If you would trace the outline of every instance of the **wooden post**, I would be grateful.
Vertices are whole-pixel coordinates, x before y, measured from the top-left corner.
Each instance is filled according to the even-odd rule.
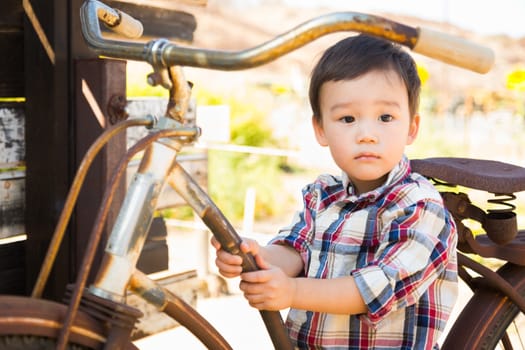
[[[81,157],[89,145],[104,129],[96,120],[91,109],[87,109],[82,92],[82,81],[89,87],[104,116],[108,101],[113,95],[125,95],[125,63],[100,61],[87,47],[81,37],[79,11],[82,0],[23,0],[24,6],[25,89],[26,103],[26,160],[27,168],[26,187],[27,279],[28,293],[32,289],[69,189]],[[43,296],[59,301],[63,296],[65,285],[75,280],[83,252],[92,221],[96,214],[98,200],[102,197],[103,189],[115,158],[124,149],[117,140],[110,153],[106,150],[102,156],[97,158],[95,167],[87,180],[89,191],[81,194],[82,203],[77,208],[62,245]]]
[[[70,116],[72,108],[71,71],[71,57],[68,47],[68,11],[69,5],[67,0],[32,0],[24,2],[24,36],[25,62],[26,132],[26,217],[27,251],[26,259],[27,269],[27,288],[31,290],[43,260],[53,231],[66,197],[71,178],[71,170],[74,146],[71,129],[72,125]],[[74,236],[70,232],[66,237],[51,276],[46,291],[46,295],[57,300],[63,295],[64,287],[74,276],[71,247]]]
[[[115,101],[125,101],[126,75],[126,62],[121,60],[113,60],[92,59],[75,61],[75,84],[76,98],[75,115],[76,165],[80,165],[82,158],[91,145],[101,133],[117,121],[108,110]],[[76,210],[75,222],[73,227],[76,234],[76,242],[77,264],[81,263],[83,250],[86,246],[97,214],[100,207],[106,184],[110,181],[114,170],[122,156],[126,151],[126,133],[122,132],[111,140],[101,152],[94,163],[85,181],[84,188],[80,193]],[[124,196],[126,176],[123,176],[115,196],[111,210],[108,216],[108,223],[111,224],[115,221],[118,214],[117,210]],[[108,232],[104,232],[106,237]]]

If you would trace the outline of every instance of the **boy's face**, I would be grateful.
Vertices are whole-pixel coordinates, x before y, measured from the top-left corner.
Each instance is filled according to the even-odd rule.
[[[392,71],[372,71],[352,80],[330,81],[323,84],[320,93],[320,101],[322,120],[321,125],[313,119],[313,124],[316,138],[321,146],[328,146],[335,162],[350,178],[358,193],[362,193],[375,189],[384,183],[388,174],[401,159],[406,145],[411,144],[417,135],[419,124],[419,114],[410,119],[407,90],[404,84],[397,74]]]

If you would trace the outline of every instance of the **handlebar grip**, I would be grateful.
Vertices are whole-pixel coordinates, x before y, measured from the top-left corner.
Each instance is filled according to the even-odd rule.
[[[115,25],[110,27],[112,31],[125,36],[133,39],[142,37],[143,31],[143,26],[141,22],[124,12],[120,10],[116,10],[119,15],[119,22]]]
[[[412,51],[437,59],[443,62],[447,63],[471,70],[483,74],[488,72],[494,64],[495,57],[494,53],[491,49],[471,42],[458,37],[439,32],[425,28],[418,28],[419,34],[417,43],[413,47]]]

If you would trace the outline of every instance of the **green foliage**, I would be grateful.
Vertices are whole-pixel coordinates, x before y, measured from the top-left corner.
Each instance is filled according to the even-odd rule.
[[[196,99],[198,104],[201,105],[217,105],[226,104],[227,102],[224,97],[221,96],[216,94],[211,93],[201,89],[196,89],[192,91],[192,92]]]
[[[193,209],[189,206],[184,205],[186,206],[181,206],[168,208],[161,210],[160,211],[160,216],[161,216],[168,219],[189,220],[193,218],[194,214]]]
[[[276,157],[217,151],[210,151],[209,158],[209,191],[211,196],[227,217],[233,220],[239,220],[243,217],[244,209],[244,202],[246,193],[249,188],[254,188],[256,192],[255,214],[257,218],[272,216],[276,211],[282,202],[277,200],[279,192],[279,184],[278,180],[279,174],[279,161]]]
[[[282,161],[279,157],[233,152],[210,150],[209,154],[208,175],[208,193],[229,219],[238,220],[243,217],[245,195],[248,188],[254,188],[256,192],[256,203],[255,214],[258,218],[270,216],[276,212],[283,201],[275,199],[279,193],[279,177],[280,173],[279,166]],[[272,131],[265,121],[265,113],[250,103],[246,103],[232,97],[226,97],[200,89],[194,89],[193,93],[198,105],[218,105],[225,104],[229,105],[231,114],[231,144],[259,147],[276,147],[277,143],[272,136]],[[161,87],[153,87],[147,84],[145,74],[141,74],[128,70],[127,77],[127,97],[169,97],[169,91]],[[168,218],[184,219],[191,218],[191,211],[189,207],[164,209],[160,214]]]
[[[256,193],[255,214],[257,218],[267,217],[276,213],[287,199],[278,198],[281,192],[279,188],[280,165],[282,161],[280,157],[239,152],[230,152],[215,150],[210,150],[209,155],[208,190],[212,198],[230,220],[239,220],[243,217],[245,196],[248,188],[254,188]],[[258,147],[277,147],[278,143],[272,136],[272,131],[265,121],[265,115],[254,105],[231,98],[226,101],[219,96],[199,92],[197,99],[197,104],[228,104],[231,112],[231,144]]]
[[[162,97],[166,98],[169,97],[169,91],[161,86],[157,86],[153,87],[147,83],[147,71],[149,71],[149,66],[146,66],[147,70],[136,72],[131,69],[127,69],[126,76],[126,93],[127,97]]]
[[[169,96],[169,92],[165,88],[157,86],[156,88],[146,84],[140,85],[131,84],[127,84],[126,93],[128,97],[146,97],[144,96],[153,97],[163,97],[167,98]]]
[[[462,147],[461,142],[458,147],[458,143],[453,140],[461,140],[461,136],[455,135],[453,130],[450,130],[450,126],[446,125],[447,120],[430,114],[423,114],[421,121],[418,136],[413,144],[407,147],[406,152],[409,158],[445,157],[448,156],[457,156],[457,151],[459,146]]]

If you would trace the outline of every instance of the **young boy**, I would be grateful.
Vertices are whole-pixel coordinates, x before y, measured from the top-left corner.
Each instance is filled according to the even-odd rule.
[[[425,178],[411,171],[403,149],[417,138],[420,117],[418,113],[420,83],[415,64],[410,55],[392,43],[365,34],[344,39],[327,50],[313,70],[309,92],[310,103],[313,111],[312,122],[318,144],[328,147],[335,162],[342,171],[342,176],[322,175],[303,190],[304,208],[296,216],[290,226],[284,229],[264,247],[249,239],[243,241],[241,249],[254,255],[260,270],[248,273],[241,272],[241,258],[223,251],[215,238],[211,242],[217,250],[216,264],[224,277],[241,276],[240,288],[251,305],[257,309],[276,310],[290,308],[286,322],[290,336],[297,348],[366,349],[435,349],[451,311],[457,295],[456,230],[451,217],[445,208],[439,194]]]

